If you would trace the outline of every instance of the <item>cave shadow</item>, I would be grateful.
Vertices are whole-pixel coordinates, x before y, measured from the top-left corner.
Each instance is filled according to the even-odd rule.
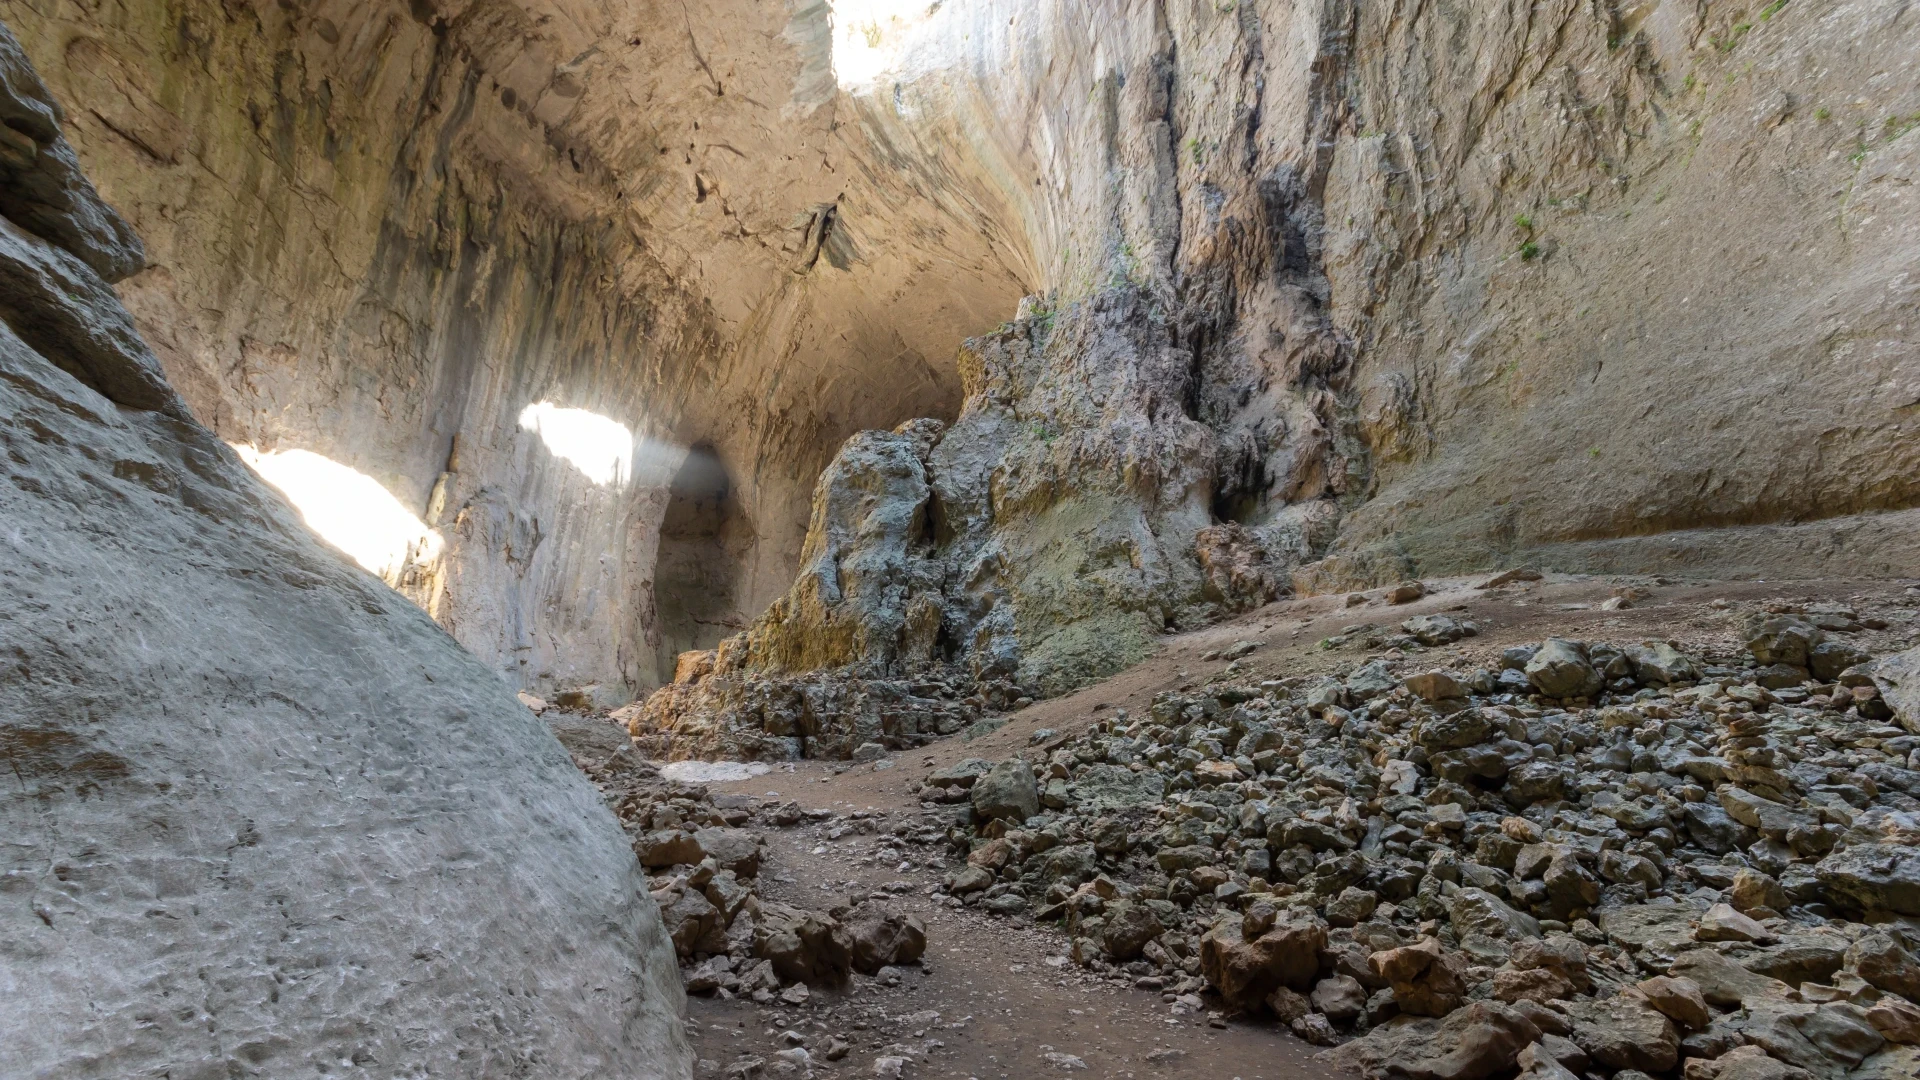
[[[753,528],[742,511],[727,468],[709,444],[695,444],[674,478],[661,528],[654,574],[655,607],[659,637],[656,663],[660,683],[672,682],[677,655],[685,651],[710,648],[747,624],[737,602],[746,563],[754,538]]]

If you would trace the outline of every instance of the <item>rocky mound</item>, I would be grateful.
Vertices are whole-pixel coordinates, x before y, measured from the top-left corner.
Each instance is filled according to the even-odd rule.
[[[1341,679],[1304,677],[1239,686],[1229,674],[1207,688],[1161,695],[1145,717],[1117,710],[1077,736],[1038,731],[1032,754],[996,763],[973,759],[927,776],[923,801],[965,806],[949,837],[966,862],[945,881],[948,904],[1060,924],[1077,963],[1162,990],[1177,1009],[1269,1014],[1368,1074],[1438,1078],[1679,1075],[1704,1077],[1912,1076],[1920,1029],[1920,712],[1906,705],[1904,679],[1920,652],[1873,663],[1852,640],[1865,620],[1836,608],[1756,613],[1743,657],[1691,655],[1664,641],[1611,644],[1556,639],[1506,650],[1498,669],[1422,669],[1411,659],[1369,661]],[[1410,652],[1473,633],[1451,616],[1417,616],[1398,629]]]
[[[1267,602],[1286,587],[1288,568],[1312,554],[1300,514],[1257,531],[1212,520],[1214,440],[1184,409],[1194,375],[1146,293],[1122,288],[1056,314],[1036,314],[968,344],[960,359],[967,404],[952,427],[924,419],[850,438],[819,480],[798,579],[752,626],[709,652],[683,656],[674,682],[629,713],[632,731],[655,757],[846,757],[867,742],[898,749],[959,730],[989,710],[1061,692],[1139,661],[1161,633]]]
[[[60,112],[3,28],[0,35],[0,552],[0,833],[7,847],[0,935],[7,993],[0,1000],[0,1073],[11,1077],[368,1075],[682,1077],[690,1070],[670,945],[622,832],[555,743],[498,679],[414,607],[316,540],[228,448],[187,416],[107,282],[139,265],[139,243],[79,175],[59,132]]]

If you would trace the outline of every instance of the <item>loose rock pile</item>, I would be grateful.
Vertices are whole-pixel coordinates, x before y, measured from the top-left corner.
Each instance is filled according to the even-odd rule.
[[[670,782],[632,750],[624,747],[603,761],[575,759],[607,796],[609,804],[634,838],[634,852],[650,874],[649,885],[679,959],[688,993],[749,997],[761,1004],[804,1005],[815,987],[838,988],[855,972],[887,980],[889,967],[918,963],[926,947],[926,932],[918,918],[893,912],[871,898],[821,913],[761,898],[757,888],[765,846],[763,836],[749,826],[788,827],[835,816],[829,811],[804,811],[794,802],[767,807],[753,797],[711,794],[703,785]],[[846,828],[872,830],[875,821],[850,821]]]
[[[1745,657],[1692,656],[1667,641],[1617,645],[1556,639],[1504,652],[1497,669],[1422,671],[1376,659],[1345,676],[1218,684],[1159,697],[1145,717],[1116,710],[1076,737],[1038,731],[1031,753],[996,763],[973,759],[925,777],[923,801],[968,806],[948,837],[966,860],[943,884],[948,904],[1061,923],[1076,963],[1163,991],[1177,1013],[1205,1010],[1204,989],[1227,1011],[1270,1014],[1370,1075],[1438,1077],[1686,1074],[1687,1080],[1914,1075],[1920,1054],[1920,786],[1920,715],[1889,704],[1874,671],[1911,669],[1911,657],[1873,663],[1849,638],[1863,626],[1850,610],[1764,612],[1748,625]],[[1407,637],[1436,644],[1469,635],[1473,628],[1447,616],[1420,616],[1401,624]]]

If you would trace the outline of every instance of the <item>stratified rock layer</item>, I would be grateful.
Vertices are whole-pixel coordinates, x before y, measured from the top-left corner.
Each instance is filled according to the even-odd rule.
[[[41,1077],[321,1075],[342,1068],[373,1076],[686,1077],[689,1069],[672,949],[623,833],[550,735],[490,672],[410,604],[312,538],[282,501],[179,405],[78,237],[120,236],[122,255],[139,251],[108,206],[74,185],[72,227],[0,225],[7,257],[0,268],[0,774],[0,982],[0,1075]],[[7,115],[47,99],[8,34],[0,33]],[[4,213],[21,204],[14,179],[0,177]]]

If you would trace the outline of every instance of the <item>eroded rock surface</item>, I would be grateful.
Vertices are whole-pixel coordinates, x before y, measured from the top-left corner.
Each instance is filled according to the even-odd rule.
[[[690,1069],[670,944],[620,829],[548,734],[492,673],[408,602],[319,542],[229,448],[187,416],[104,279],[137,266],[139,246],[113,211],[78,180],[50,122],[51,99],[0,29],[0,112],[8,118],[0,230],[0,624],[0,833],[5,839],[0,936],[8,992],[0,1000],[0,1075],[53,1077],[313,1074],[351,1066],[375,1075],[683,1076]]]
[[[981,618],[1000,589],[1023,617],[1020,663],[1047,686],[1136,651],[1159,617],[1296,583],[1319,591],[1522,561],[1573,571],[1706,569],[1725,575],[1897,574],[1915,564],[1911,279],[1912,88],[1889,78],[1916,45],[1897,0],[1769,8],[1723,0],[1614,14],[1563,0],[1538,12],[1251,2],[1096,9],[1082,1],[954,0],[859,30],[827,5],[359,1],[326,9],[189,0],[164,7],[4,8],[68,100],[76,150],[147,234],[153,266],[122,288],[194,414],[231,441],[324,454],[379,481],[443,543],[400,560],[388,577],[522,687],[621,700],[667,681],[678,651],[711,646],[786,592],[802,559],[813,481],[847,436],[925,415],[953,421],[969,392],[958,342],[1009,317],[1056,374],[1098,377],[993,393],[1005,446],[947,436],[961,456],[932,472],[1002,486],[989,528],[963,491],[957,528],[1034,564],[1015,580],[945,581]],[[519,418],[539,402],[591,412],[641,439],[623,482],[566,459]],[[132,266],[120,235],[90,224],[88,244],[116,274]],[[1145,372],[1161,414],[1134,422],[1128,372]],[[51,144],[14,175],[65,169]],[[1086,306],[1128,319],[1126,328],[1072,314]]]

